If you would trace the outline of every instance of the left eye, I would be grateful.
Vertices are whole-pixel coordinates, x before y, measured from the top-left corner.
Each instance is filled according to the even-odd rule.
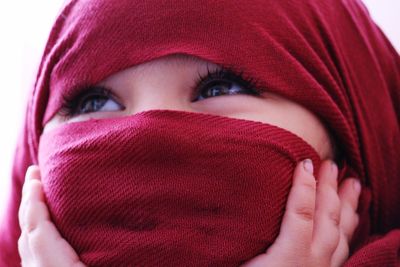
[[[210,84],[209,84],[199,92],[199,96],[197,100],[200,100],[205,99],[211,97],[226,95],[247,94],[251,94],[248,90],[244,89],[238,84],[233,82],[221,81],[217,81]]]
[[[110,97],[103,95],[90,95],[92,96],[88,96],[84,99],[82,101],[78,106],[78,111],[77,109],[78,114],[83,114],[102,111],[116,111],[121,109],[121,106],[112,99]]]
[[[236,74],[228,70],[222,69],[213,72],[208,72],[205,76],[200,76],[197,82],[196,90],[194,90],[195,95],[192,101],[196,101],[218,96],[243,94],[256,96],[260,96],[260,92],[257,87],[253,79],[248,79],[244,78],[242,74]]]
[[[77,116],[90,113],[100,112],[119,111],[124,109],[124,106],[117,101],[112,92],[108,89],[103,87],[98,86],[88,87],[78,94],[74,96],[64,96],[63,104],[59,112],[61,115],[67,118],[71,118]]]

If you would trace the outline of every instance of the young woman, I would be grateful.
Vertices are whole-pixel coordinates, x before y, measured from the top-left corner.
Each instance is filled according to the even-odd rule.
[[[76,1],[68,2],[56,22],[49,38],[29,105],[25,131],[16,157],[13,191],[8,216],[1,231],[2,265],[19,265],[69,266],[74,264],[94,266],[157,266],[161,265],[232,266],[243,264],[250,266],[334,266],[397,265],[400,244],[399,221],[399,151],[396,147],[399,142],[400,63],[398,55],[370,19],[366,11],[358,1],[190,1]],[[29,169],[22,202],[20,198],[23,177],[28,165],[40,165]],[[356,215],[359,184],[363,183],[360,204]],[[21,202],[19,225],[17,214]]]

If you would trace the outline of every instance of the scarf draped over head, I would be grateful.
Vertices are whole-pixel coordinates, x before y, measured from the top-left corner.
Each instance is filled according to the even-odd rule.
[[[355,176],[362,181],[363,191],[360,201],[360,224],[355,234],[347,266],[396,266],[400,247],[400,132],[399,125],[400,103],[400,57],[373,21],[359,0],[287,0],[187,1],[77,0],[67,2],[55,23],[48,40],[28,106],[24,129],[17,148],[13,170],[11,198],[0,231],[0,266],[18,266],[20,262],[16,245],[20,234],[17,215],[25,171],[30,164],[40,164],[45,192],[52,219],[63,236],[75,249],[84,263],[95,266],[122,266],[134,263],[138,265],[169,265],[230,266],[237,265],[265,251],[277,236],[296,161],[310,157],[318,164],[319,160],[313,148],[295,135],[271,125],[210,115],[171,111],[152,111],[121,118],[69,124],[43,134],[43,127],[61,107],[64,94],[74,94],[83,87],[96,84],[118,71],[168,55],[183,54],[206,60],[257,79],[262,87],[302,105],[317,115],[333,136],[344,162],[340,177]]]

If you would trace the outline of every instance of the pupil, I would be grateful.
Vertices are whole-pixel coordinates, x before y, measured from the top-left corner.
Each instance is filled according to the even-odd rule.
[[[211,87],[210,90],[207,91],[207,95],[205,96],[210,97],[219,96],[229,94],[229,91],[232,86],[232,84],[230,83],[220,83]]]
[[[217,87],[215,87],[211,89],[211,96],[219,96],[223,94],[223,88]]]
[[[85,101],[81,110],[82,113],[86,113],[95,112],[99,110],[104,106],[108,99],[106,98],[101,98],[97,97],[95,98],[91,98]]]

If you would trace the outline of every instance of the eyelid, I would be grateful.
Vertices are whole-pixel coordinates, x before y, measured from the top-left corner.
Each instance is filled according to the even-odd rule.
[[[242,72],[238,73],[226,68],[222,68],[215,70],[211,71],[208,67],[206,74],[202,74],[198,73],[198,76],[194,84],[194,88],[192,88],[191,102],[195,102],[198,96],[204,87],[209,85],[214,82],[223,81],[232,82],[237,84],[244,89],[248,90],[258,96],[265,91],[259,84],[258,80],[252,77],[248,77]]]
[[[70,96],[66,95],[63,96],[63,101],[62,106],[59,112],[61,116],[68,118],[79,115],[77,112],[79,105],[89,97],[94,96],[102,96],[107,97],[112,100],[116,102],[123,110],[125,107],[121,102],[118,96],[115,95],[111,89],[105,86],[99,85],[95,85],[93,86],[87,86],[80,90],[76,93]]]

